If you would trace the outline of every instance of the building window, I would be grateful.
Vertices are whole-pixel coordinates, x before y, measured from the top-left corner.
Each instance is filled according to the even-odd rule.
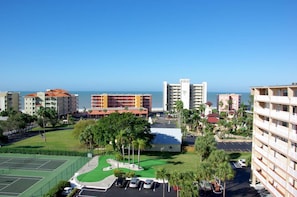
[[[293,115],[296,115],[297,111],[297,106],[293,106]]]
[[[285,127],[288,127],[288,123],[287,122],[283,122],[283,120],[281,125]]]
[[[291,143],[291,149],[295,152],[297,152],[297,144],[295,143]]]

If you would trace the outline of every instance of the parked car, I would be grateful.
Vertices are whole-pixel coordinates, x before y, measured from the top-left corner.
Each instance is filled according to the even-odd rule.
[[[131,188],[138,188],[140,181],[137,177],[133,177],[130,181],[129,186]]]
[[[144,181],[143,188],[146,189],[151,189],[153,187],[154,181],[151,179],[147,179]]]
[[[64,196],[66,196],[72,192],[73,188],[71,187],[65,187],[63,190],[61,195]]]
[[[118,177],[115,184],[116,187],[125,187],[127,183],[127,182],[126,178],[122,177]]]
[[[244,159],[239,159],[238,162],[239,163],[241,167],[246,167],[247,165],[246,164],[246,160]]]

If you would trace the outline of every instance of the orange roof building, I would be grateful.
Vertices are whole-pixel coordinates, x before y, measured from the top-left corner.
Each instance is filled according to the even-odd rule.
[[[44,92],[40,92],[34,93],[29,94],[24,97],[24,109],[25,113],[32,115],[36,115],[40,107],[50,108],[54,108],[58,114],[58,116],[63,116],[68,114],[72,114],[76,112],[77,112],[78,106],[78,95],[76,94],[71,94],[65,90],[61,89],[49,89]]]

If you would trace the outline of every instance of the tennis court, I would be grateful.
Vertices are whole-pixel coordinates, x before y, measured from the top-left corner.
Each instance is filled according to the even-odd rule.
[[[16,158],[0,157],[0,168],[9,169],[15,169],[32,170],[51,171],[52,171],[60,166],[65,162],[68,160],[58,160],[42,159],[34,157],[24,158]]]
[[[82,157],[67,156],[41,155],[12,154],[11,154],[1,154],[0,159],[0,197],[4,196],[33,197],[39,197],[44,195],[52,188],[61,180],[67,180],[72,177],[75,172],[83,165],[87,162],[87,159]]]
[[[32,177],[16,176],[4,175],[0,175],[0,195],[3,196],[17,196],[24,192],[26,190],[37,182],[41,180],[43,178],[41,177]]]

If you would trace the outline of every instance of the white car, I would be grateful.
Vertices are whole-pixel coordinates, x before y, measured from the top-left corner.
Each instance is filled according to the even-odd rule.
[[[137,177],[133,177],[130,181],[129,186],[131,188],[138,188],[140,181]]]
[[[143,184],[143,188],[146,189],[151,189],[154,183],[155,182],[151,179],[146,179]]]
[[[238,162],[239,163],[241,167],[246,167],[247,165],[246,164],[246,160],[244,159],[239,159]]]

